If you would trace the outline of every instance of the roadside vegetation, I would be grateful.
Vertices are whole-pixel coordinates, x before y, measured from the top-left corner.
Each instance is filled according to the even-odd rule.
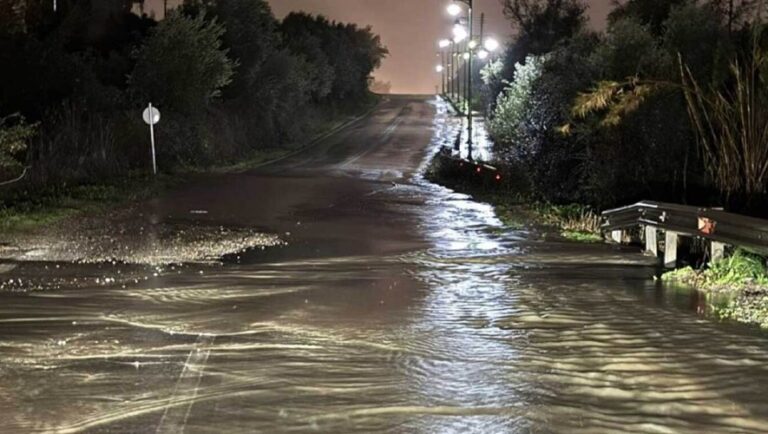
[[[707,268],[700,270],[688,267],[668,272],[662,275],[662,280],[671,283],[680,283],[694,287],[707,294],[714,314],[721,318],[756,324],[768,330],[768,269],[765,258],[738,248],[730,256],[710,264]]]
[[[0,193],[0,230],[17,226],[12,221],[34,221],[27,211],[40,210],[42,223],[57,214],[58,204],[67,203],[66,209],[81,209],[107,198],[91,193],[108,190],[123,198],[131,198],[134,188],[122,188],[151,171],[148,127],[141,121],[141,113],[150,102],[163,113],[156,130],[158,167],[166,175],[209,170],[215,167],[241,168],[289,153],[319,134],[371,106],[377,98],[368,91],[369,78],[388,52],[372,29],[330,21],[323,17],[297,13],[277,21],[265,0],[187,0],[160,22],[131,12],[135,2],[124,0],[80,0],[60,3],[55,14],[48,1],[0,0],[0,64],[14,66],[0,68]]]
[[[499,171],[500,179],[496,179],[494,173],[479,175],[470,167],[459,167],[453,159],[447,158],[442,154],[437,154],[426,170],[425,177],[431,181],[471,195],[476,199],[493,205],[500,220],[510,229],[522,229],[533,226],[548,233],[555,232],[559,237],[574,241],[590,243],[601,242],[603,238],[601,232],[599,216],[592,207],[576,204],[563,205],[531,200],[528,196],[521,194],[519,187],[524,180],[516,176],[514,171]]]
[[[505,176],[503,185],[477,184],[463,190],[474,192],[483,187],[482,197],[496,205],[502,218],[511,209],[527,208],[535,220],[558,226],[563,234],[575,240],[597,240],[599,233],[598,211],[646,200],[710,206],[764,218],[768,217],[768,34],[765,23],[768,7],[764,0],[630,0],[615,3],[603,31],[595,31],[587,24],[587,3],[580,0],[503,0],[505,14],[516,34],[502,57],[475,70],[479,82],[473,107],[486,113],[489,132],[494,143],[494,164]],[[716,308],[719,316],[768,326],[768,303],[765,258],[738,250],[731,256],[703,270],[684,269],[665,275],[664,281],[684,282],[710,293],[728,294],[728,302]]]
[[[517,35],[500,58],[477,69],[475,108],[487,113],[488,128],[494,143],[494,166],[515,174],[513,193],[527,202],[569,206],[573,204],[598,211],[643,200],[652,200],[715,206],[756,216],[768,216],[766,189],[768,134],[765,129],[768,99],[765,55],[768,44],[760,17],[766,13],[765,2],[754,0],[663,0],[657,1],[631,0],[614,5],[605,30],[597,33],[587,25],[587,4],[579,0],[504,0],[504,12]]]
[[[768,149],[768,134],[764,131],[767,102],[765,56],[768,45],[759,16],[767,11],[763,3],[756,1],[630,0],[616,5],[609,16],[606,31],[596,32],[587,27],[586,4],[578,0],[505,0],[505,13],[518,34],[501,59],[481,70],[485,98],[474,102],[479,107],[488,107],[490,132],[495,144],[496,165],[514,167],[526,176],[525,193],[534,200],[557,204],[579,203],[599,210],[624,205],[643,199],[722,206],[730,210],[757,215],[768,215],[761,207],[766,190],[764,149]],[[740,155],[751,156],[752,161],[741,163]],[[754,113],[753,117],[740,118],[742,112]]]

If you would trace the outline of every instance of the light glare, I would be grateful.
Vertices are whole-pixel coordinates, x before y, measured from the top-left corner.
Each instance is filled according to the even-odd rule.
[[[458,43],[462,41],[468,37],[468,34],[466,29],[461,25],[460,24],[456,24],[453,28],[454,42]]]
[[[445,48],[449,46],[451,42],[447,39],[441,39],[438,44],[440,48]]]
[[[484,46],[487,51],[491,52],[495,51],[499,48],[500,44],[499,43],[496,39],[492,38],[487,38],[484,43]]]
[[[484,60],[488,58],[489,54],[489,52],[485,50],[480,50],[478,53],[478,58],[482,60]]]
[[[442,65],[437,65],[436,68],[436,72],[441,73],[443,72],[444,68]]]
[[[452,16],[456,16],[460,14],[462,10],[461,11],[461,7],[457,4],[453,3],[447,6],[447,12]]]

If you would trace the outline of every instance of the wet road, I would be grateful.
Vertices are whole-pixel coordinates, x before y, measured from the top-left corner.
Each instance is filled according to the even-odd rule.
[[[0,432],[143,432],[174,433],[326,432],[457,433],[579,432],[768,432],[768,339],[754,329],[714,322],[695,314],[696,298],[685,292],[662,291],[650,278],[655,271],[634,252],[603,246],[546,241],[534,232],[505,230],[489,207],[421,180],[417,168],[455,125],[443,108],[424,98],[392,97],[367,118],[300,155],[250,173],[210,178],[147,205],[156,219],[191,224],[241,226],[280,235],[289,244],[231,256],[221,265],[193,264],[152,268],[114,264],[22,263],[2,266],[0,277],[16,281],[0,294]]]

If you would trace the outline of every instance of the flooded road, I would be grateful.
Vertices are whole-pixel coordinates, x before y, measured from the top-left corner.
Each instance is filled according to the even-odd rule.
[[[192,264],[151,268],[118,264],[20,263],[0,268],[6,288],[0,293],[0,432],[142,432],[174,433],[329,432],[454,433],[601,432],[768,432],[768,338],[754,329],[715,322],[697,315],[690,294],[663,292],[650,278],[656,271],[635,251],[606,246],[547,241],[534,232],[505,230],[490,207],[422,180],[417,169],[455,126],[441,105],[423,98],[392,97],[367,118],[307,151],[255,172],[207,179],[146,205],[155,218],[171,223],[240,226],[277,234],[288,244],[229,256],[220,264]]]

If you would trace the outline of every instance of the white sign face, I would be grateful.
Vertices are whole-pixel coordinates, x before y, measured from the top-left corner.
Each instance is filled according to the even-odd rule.
[[[155,107],[151,107],[151,113],[149,107],[143,111],[142,117],[145,123],[149,125],[153,125],[157,124],[160,120],[161,116],[159,111]]]

